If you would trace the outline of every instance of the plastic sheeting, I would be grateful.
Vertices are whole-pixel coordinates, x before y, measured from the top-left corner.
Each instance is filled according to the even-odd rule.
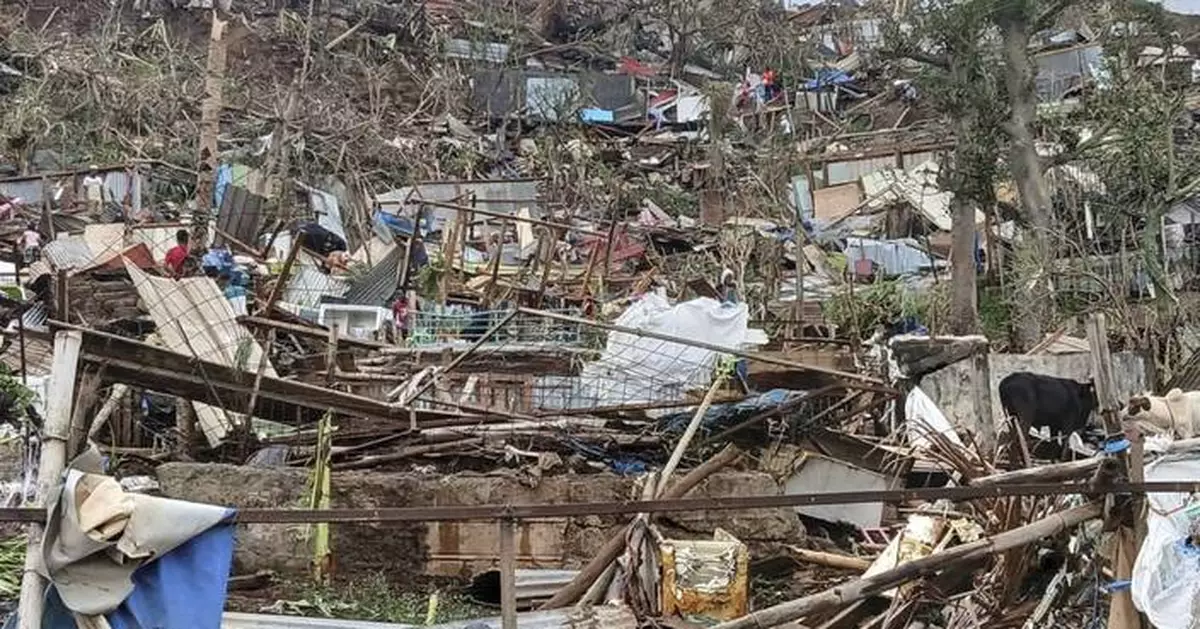
[[[960,447],[964,445],[951,423],[937,406],[920,387],[914,387],[909,393],[905,402],[905,413],[906,423],[910,445],[919,449],[926,449],[932,446],[928,435],[938,433],[955,445]]]
[[[899,239],[888,241],[875,240],[864,238],[847,238],[844,252],[847,260],[868,259],[883,269],[886,275],[899,275],[914,274],[941,264],[938,260],[918,247],[912,239]]]
[[[1138,610],[1146,614],[1157,629],[1189,629],[1200,624],[1200,548],[1186,541],[1200,522],[1200,502],[1187,493],[1148,493],[1147,535],[1134,564],[1131,587],[1132,599]],[[1146,482],[1200,481],[1200,455],[1193,453],[1159,460],[1145,468]]]
[[[611,406],[676,401],[683,399],[687,391],[708,388],[719,354],[706,349],[619,332],[610,332],[604,353],[598,360],[584,365],[581,376],[581,395],[593,406]],[[723,304],[711,298],[700,298],[672,306],[661,292],[647,294],[628,308],[613,324],[620,326],[655,332],[685,339],[692,339],[734,349],[746,342],[749,312],[745,304]]]

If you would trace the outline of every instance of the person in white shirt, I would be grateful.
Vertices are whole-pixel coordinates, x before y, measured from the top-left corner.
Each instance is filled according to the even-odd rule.
[[[92,165],[89,169],[89,173],[82,181],[82,185],[89,210],[94,211],[98,211],[102,208],[104,199],[104,179],[99,175],[97,166]]]

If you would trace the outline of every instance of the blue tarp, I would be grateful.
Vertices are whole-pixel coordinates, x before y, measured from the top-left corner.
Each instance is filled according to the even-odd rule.
[[[611,123],[615,121],[614,111],[596,108],[585,108],[580,111],[580,117],[583,122],[596,123]]]
[[[218,275],[227,274],[231,275],[234,271],[235,265],[231,251],[223,247],[211,248],[202,256],[201,263],[202,268],[206,269],[213,268]]]
[[[133,573],[134,590],[117,609],[105,616],[112,629],[220,629],[228,579],[232,564],[235,525],[230,521],[235,511],[229,510],[226,520],[158,558],[150,561]],[[49,587],[47,593],[42,629],[76,629],[76,623],[54,588]]]
[[[806,396],[808,392],[782,389],[773,389],[765,393],[735,403],[714,405],[707,410],[701,421],[701,429],[706,432],[723,429],[762,411],[777,407],[792,400]],[[694,411],[689,410],[662,417],[659,421],[660,428],[669,433],[680,433],[684,431],[694,415]]]
[[[844,71],[831,69],[818,70],[816,78],[805,82],[803,89],[807,91],[814,91],[833,86],[844,85],[851,83],[855,80]]]
[[[220,209],[225,194],[228,187],[232,185],[233,179],[233,167],[229,164],[221,164],[217,171],[216,179],[213,191],[214,198],[213,199],[214,203],[213,207]]]
[[[404,216],[400,216],[377,210],[374,216],[375,222],[386,230],[390,230],[394,234],[407,237],[412,235],[414,230],[414,219]],[[431,213],[427,213],[422,228],[422,235],[426,236],[433,231],[433,217]]]

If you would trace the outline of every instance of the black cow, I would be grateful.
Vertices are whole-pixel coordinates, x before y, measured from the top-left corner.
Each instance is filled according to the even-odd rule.
[[[1088,428],[1092,412],[1099,407],[1093,382],[1081,383],[1073,380],[1025,372],[1016,372],[1005,377],[999,384],[999,395],[1004,412],[1009,416],[1015,416],[1024,429],[1048,427],[1052,436],[1063,436]]]

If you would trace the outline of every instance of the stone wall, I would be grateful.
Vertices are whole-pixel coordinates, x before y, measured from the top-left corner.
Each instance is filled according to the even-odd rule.
[[[535,483],[528,477],[513,473],[426,475],[412,473],[334,472],[332,507],[354,508],[611,501],[625,500],[638,495],[634,480],[609,474],[544,477]],[[490,523],[394,524],[331,525],[336,566],[338,572],[383,571],[399,581],[425,574],[465,575],[493,566],[496,559],[495,525]],[[305,470],[204,464],[172,463],[159,466],[157,475],[165,496],[244,508],[299,507],[303,504],[306,482]],[[593,516],[573,519],[551,519],[525,523],[518,531],[518,558],[524,567],[578,568],[588,561],[625,519]],[[794,510],[786,509],[683,513],[660,518],[661,529],[670,537],[709,538],[717,526],[750,543],[797,543],[805,532]],[[235,568],[239,573],[267,569],[286,574],[305,571],[310,555],[299,526],[252,524],[239,526]],[[727,472],[716,475],[691,493],[690,497],[724,497],[782,493],[772,476],[757,472]]]

